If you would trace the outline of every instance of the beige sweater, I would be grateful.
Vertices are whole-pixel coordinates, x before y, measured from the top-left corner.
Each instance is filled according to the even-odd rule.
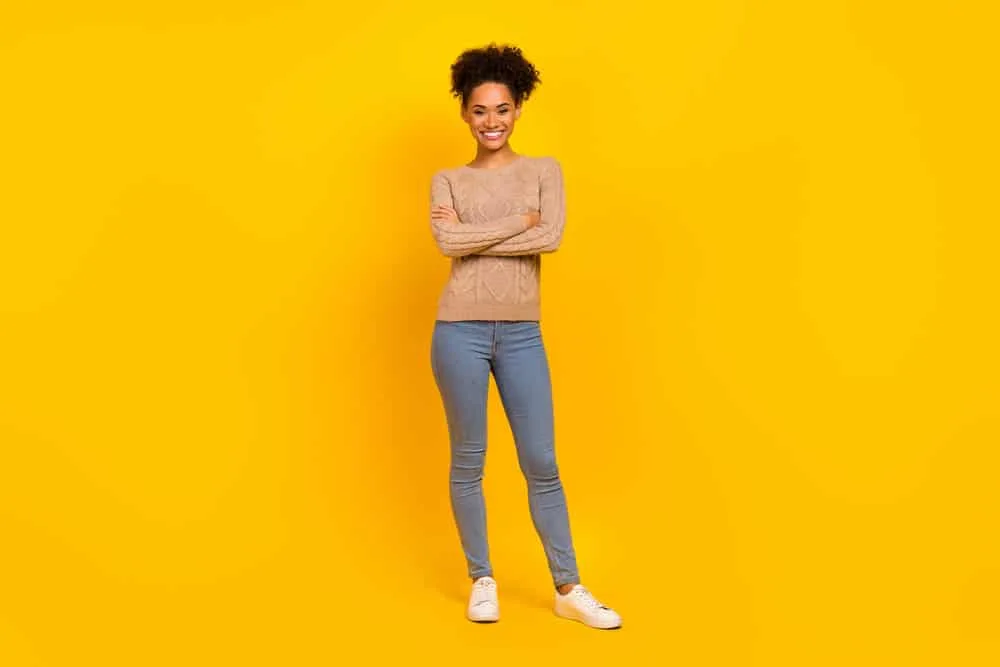
[[[457,211],[460,223],[431,220],[432,234],[441,252],[452,259],[450,276],[439,298],[437,320],[540,320],[540,254],[556,251],[561,241],[565,220],[565,201],[561,166],[555,158],[521,156],[504,166],[495,168],[475,168],[464,166],[438,171],[432,178],[431,205],[449,204]],[[540,222],[528,230],[521,214],[539,210]]]

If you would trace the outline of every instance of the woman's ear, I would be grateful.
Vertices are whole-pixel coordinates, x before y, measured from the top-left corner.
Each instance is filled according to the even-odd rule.
[[[521,114],[521,108],[522,107],[518,106],[515,109],[515,119],[519,119]]]

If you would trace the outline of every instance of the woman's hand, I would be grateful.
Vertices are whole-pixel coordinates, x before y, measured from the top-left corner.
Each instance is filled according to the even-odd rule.
[[[447,222],[459,223],[460,221],[457,212],[452,207],[445,205],[435,205],[431,211],[431,218],[434,220],[439,220]]]
[[[524,229],[529,229],[537,225],[540,221],[540,213],[537,211],[532,211],[528,213],[522,215],[526,220],[526,228]]]

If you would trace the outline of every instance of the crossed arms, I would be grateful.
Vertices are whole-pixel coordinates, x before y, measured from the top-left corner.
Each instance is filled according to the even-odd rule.
[[[540,177],[540,208],[538,212],[511,215],[475,225],[462,223],[455,212],[451,188],[445,176],[439,172],[433,177],[431,187],[431,230],[436,243],[443,254],[450,257],[460,257],[473,254],[499,256],[527,255],[553,252],[560,246],[565,222],[565,202],[562,173],[559,163],[553,159],[543,170]]]

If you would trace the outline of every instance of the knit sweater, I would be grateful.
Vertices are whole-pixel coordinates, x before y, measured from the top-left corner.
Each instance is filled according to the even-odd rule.
[[[465,166],[441,170],[432,175],[431,205],[449,205],[458,212],[459,222],[431,220],[431,231],[439,249],[451,259],[450,275],[439,297],[436,319],[447,321],[470,320],[540,320],[540,282],[541,254],[555,251],[561,243],[565,221],[565,201],[561,166],[555,158],[521,156],[497,168],[476,168]],[[541,216],[538,224],[530,228],[522,214],[537,210]]]

